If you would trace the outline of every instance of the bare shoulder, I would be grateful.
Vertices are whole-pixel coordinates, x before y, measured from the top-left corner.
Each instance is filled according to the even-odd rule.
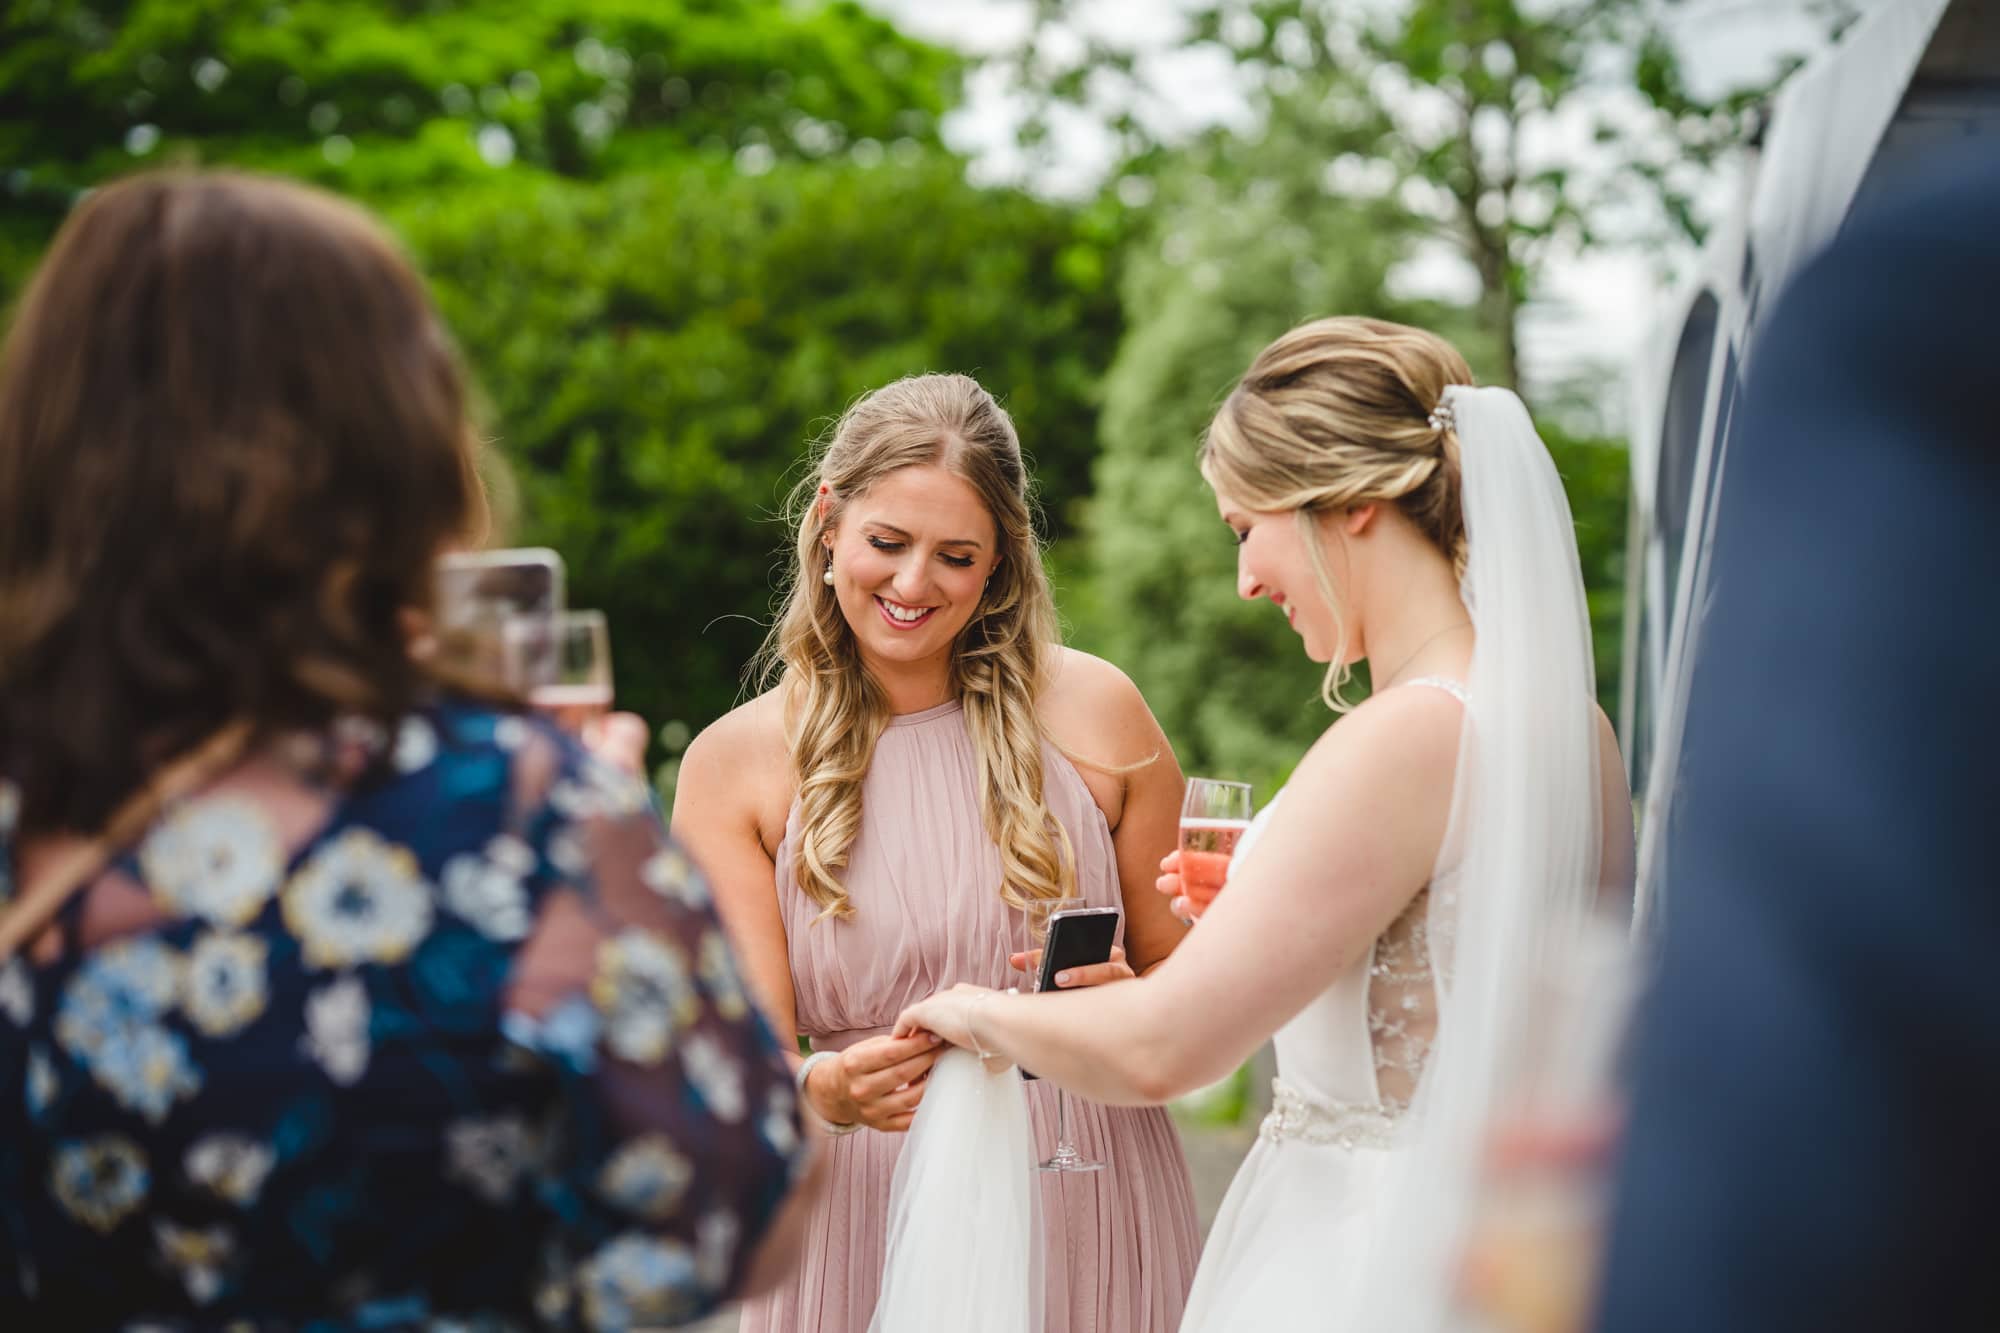
[[[782,686],[743,703],[707,726],[694,738],[683,755],[676,785],[677,807],[683,791],[711,810],[754,815],[760,827],[770,823],[769,808],[775,801],[780,827],[789,801],[789,752],[785,734]]]
[[[1137,686],[1123,671],[1108,661],[1075,649],[1058,646],[1041,704],[1042,722],[1049,733],[1065,750],[1102,757],[1106,763],[1123,764],[1141,761],[1159,749],[1159,727]]]
[[[1448,801],[1465,717],[1465,706],[1448,691],[1425,688],[1397,688],[1375,694],[1326,729],[1301,762],[1293,782],[1333,777],[1332,769],[1344,777],[1367,773],[1387,783],[1439,790]]]
[[[708,725],[689,744],[683,763],[737,769],[746,764],[768,763],[774,756],[781,759],[785,756],[782,687],[778,687],[744,702]]]

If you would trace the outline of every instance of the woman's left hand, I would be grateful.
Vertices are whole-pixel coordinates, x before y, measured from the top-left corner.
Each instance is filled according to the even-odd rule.
[[[978,1053],[985,1049],[975,1036],[979,1009],[984,999],[1000,992],[967,983],[961,983],[948,990],[939,992],[906,1008],[899,1016],[892,1031],[893,1036],[902,1037],[928,1031],[954,1046]],[[995,1063],[989,1058],[989,1068]]]
[[[1057,973],[1054,979],[1055,988],[1066,989],[1094,986],[1136,977],[1136,973],[1126,960],[1126,955],[1122,946],[1113,946],[1109,960],[1104,963],[1074,967]],[[1038,974],[1042,954],[1040,950],[1010,954],[1009,962],[1014,969],[1030,975]]]

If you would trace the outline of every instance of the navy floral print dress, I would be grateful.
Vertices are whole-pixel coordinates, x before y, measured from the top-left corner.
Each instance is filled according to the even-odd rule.
[[[388,731],[362,722],[285,738],[174,808],[88,887],[35,947],[0,967],[0,1330],[404,1330],[624,1329],[686,1321],[711,1309],[734,1284],[804,1157],[793,1087],[777,1047],[751,1005],[698,872],[667,838],[643,784],[603,766],[541,720],[445,700]],[[15,793],[0,783],[0,896],[12,882]]]

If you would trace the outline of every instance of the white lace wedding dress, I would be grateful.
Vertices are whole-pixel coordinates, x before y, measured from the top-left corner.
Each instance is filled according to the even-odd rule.
[[[1447,851],[1443,869],[1354,965],[1274,1035],[1278,1069],[1273,1106],[1231,1187],[1204,1248],[1181,1333],[1353,1327],[1342,1312],[1351,1310],[1379,1223],[1399,1119],[1409,1106],[1437,1029],[1438,1004],[1435,953],[1448,945],[1458,890],[1457,866]],[[1279,807],[1282,793],[1259,813],[1236,852],[1240,860]],[[1422,678],[1399,687],[1433,686],[1465,699],[1462,685],[1443,678]]]

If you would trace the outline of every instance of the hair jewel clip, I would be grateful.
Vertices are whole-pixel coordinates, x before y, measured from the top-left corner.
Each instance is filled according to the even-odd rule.
[[[1441,400],[1429,414],[1427,420],[1431,429],[1440,432],[1455,428],[1455,412],[1449,400]]]

